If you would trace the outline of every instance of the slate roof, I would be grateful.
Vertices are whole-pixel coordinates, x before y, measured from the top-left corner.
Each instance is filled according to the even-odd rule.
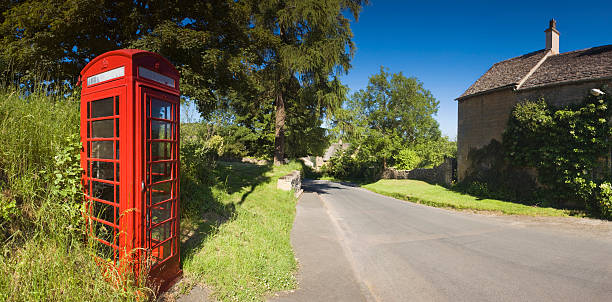
[[[505,87],[511,87],[519,89],[526,89],[541,86],[561,83],[612,77],[612,45],[603,46],[546,56],[549,50],[541,50],[503,61],[495,64],[457,99],[461,99],[475,94],[479,94]],[[544,58],[540,66],[536,65]],[[523,81],[520,87],[516,86]],[[534,68],[533,73],[529,74]]]
[[[546,55],[547,51],[544,50],[537,51],[496,63],[470,87],[462,94],[460,98],[470,95],[479,93],[507,86],[518,84],[542,58]]]
[[[612,45],[608,45],[569,52],[564,53],[548,57],[539,67],[524,83],[520,88],[523,89],[539,86],[570,81],[572,82],[577,81],[612,77]]]

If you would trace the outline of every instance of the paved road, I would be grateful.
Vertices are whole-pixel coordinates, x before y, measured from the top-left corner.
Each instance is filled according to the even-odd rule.
[[[274,299],[280,301],[574,301],[612,301],[612,224],[584,219],[536,218],[487,216],[428,207],[381,196],[362,189],[323,181],[305,182],[307,192],[299,202],[292,238],[292,242],[301,266],[299,280],[301,289]]]

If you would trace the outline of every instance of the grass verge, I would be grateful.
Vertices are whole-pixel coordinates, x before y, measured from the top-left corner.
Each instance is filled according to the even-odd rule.
[[[432,185],[422,181],[412,180],[397,180],[383,179],[371,184],[363,185],[362,187],[379,194],[426,205],[437,207],[459,209],[466,209],[480,211],[488,211],[497,212],[509,215],[548,216],[569,216],[573,214],[571,211],[567,210],[532,206],[492,199],[484,199],[453,191],[438,185]]]
[[[182,221],[184,255],[183,268],[186,278],[198,282],[203,282],[212,289],[214,297],[222,301],[261,301],[270,293],[296,288],[295,273],[297,266],[290,242],[290,233],[294,220],[296,199],[291,192],[276,190],[277,179],[293,170],[301,170],[300,164],[294,162],[280,167],[251,165],[253,164],[219,162],[214,171],[217,180],[215,184],[199,193],[208,199],[202,201],[215,206],[209,206],[197,217],[187,217]],[[189,196],[188,198],[200,198],[197,196]]]

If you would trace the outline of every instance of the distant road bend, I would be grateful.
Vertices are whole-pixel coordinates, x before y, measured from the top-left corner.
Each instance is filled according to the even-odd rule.
[[[299,289],[271,299],[281,301],[612,301],[612,223],[589,219],[524,217],[483,215],[433,208],[389,198],[358,188],[325,181],[306,181],[305,186],[306,192],[298,203],[297,215],[292,235],[292,243],[300,262]]]

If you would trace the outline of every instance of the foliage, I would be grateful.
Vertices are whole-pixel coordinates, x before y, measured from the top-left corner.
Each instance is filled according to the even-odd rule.
[[[600,215],[600,206],[597,191],[601,184],[610,177],[610,171],[600,168],[606,165],[605,161],[611,146],[609,138],[612,134],[612,130],[608,122],[610,118],[612,99],[607,93],[602,96],[588,95],[582,103],[559,108],[550,108],[543,100],[533,103],[527,102],[517,106],[513,112],[503,138],[509,159],[520,165],[534,167],[538,173],[538,181],[544,186],[547,196],[558,205],[562,205],[586,208],[595,215]]]
[[[293,1],[259,0],[249,2],[252,17],[249,21],[248,31],[256,58],[248,62],[254,66],[251,78],[257,85],[255,98],[249,97],[233,98],[234,103],[240,101],[242,107],[256,108],[256,112],[267,104],[274,104],[274,164],[280,164],[284,158],[285,144],[285,123],[290,120],[287,115],[286,106],[293,103],[306,102],[316,114],[316,119],[320,118],[326,109],[333,110],[340,107],[345,96],[346,88],[340,83],[338,76],[350,68],[350,60],[354,52],[354,44],[349,19],[344,15],[349,12],[356,21],[363,3],[368,3],[362,0],[341,0],[329,1],[319,0]]]
[[[435,140],[431,140],[417,144],[410,148],[400,150],[398,154],[394,156],[395,163],[395,167],[399,169],[410,170],[416,168],[432,168],[441,164],[446,157],[456,158],[457,148],[456,142],[451,141],[445,136]]]
[[[137,48],[159,52],[175,64],[181,73],[181,88],[183,94],[199,101],[201,111],[208,112],[216,106],[218,96],[228,95],[242,86],[249,66],[242,61],[249,60],[252,52],[245,41],[250,18],[248,5],[231,0],[209,1],[98,1],[76,0],[29,0],[25,1],[8,1],[8,5],[2,5],[3,18],[0,27],[0,66],[3,73],[0,77],[7,82],[32,86],[37,84],[41,77],[56,85],[66,83],[75,84],[80,71],[92,58],[105,52],[121,48]]]
[[[25,94],[20,89],[0,90],[0,139],[3,143],[0,154],[0,301],[80,301],[84,299],[94,301],[126,300],[135,302],[138,289],[142,293],[149,293],[149,289],[133,283],[127,283],[123,289],[115,288],[104,275],[92,256],[97,254],[96,245],[83,240],[84,230],[80,209],[82,202],[80,193],[79,136],[79,103],[73,98],[50,97],[45,91]]]
[[[472,164],[464,183],[459,185],[458,189],[469,192],[476,184],[484,183],[487,189],[483,194],[511,200],[527,200],[531,203],[560,207],[586,209],[590,215],[610,218],[610,192],[609,188],[610,176],[608,156],[612,146],[610,140],[612,129],[609,124],[611,113],[610,109],[612,98],[607,93],[600,96],[589,95],[580,103],[557,108],[549,106],[544,100],[521,102],[515,106],[503,136],[503,144],[495,141],[480,149],[470,151],[469,158]],[[537,182],[529,180],[537,176]]]
[[[598,189],[596,192],[596,200],[598,201],[599,209],[600,214],[602,218],[605,218],[612,221],[612,185],[608,182],[604,182],[599,185]]]
[[[363,156],[363,152],[358,152],[351,148],[349,149],[338,153],[334,156],[323,166],[321,171],[324,176],[340,179],[350,179],[352,178],[367,179],[371,180],[376,178],[380,175],[382,164],[378,159],[372,156]]]
[[[339,138],[351,144],[351,158],[355,159],[357,163],[363,163],[367,166],[374,164],[383,166],[375,168],[378,170],[389,165],[395,165],[406,168],[421,167],[428,167],[441,163],[444,157],[453,154],[454,143],[442,138],[438,124],[432,116],[437,113],[439,103],[417,78],[407,78],[401,73],[391,74],[381,66],[380,72],[370,77],[367,87],[354,93],[351,98],[335,116],[334,131]],[[344,173],[337,174],[333,171],[340,171],[339,167],[332,167],[329,171],[335,176],[339,176]],[[348,162],[344,160],[336,160],[337,163]],[[362,169],[349,168],[356,172]],[[351,175],[356,178],[361,175]]]
[[[417,168],[422,159],[415,150],[409,149],[401,149],[395,158],[396,162],[396,168],[404,170],[411,170]]]

